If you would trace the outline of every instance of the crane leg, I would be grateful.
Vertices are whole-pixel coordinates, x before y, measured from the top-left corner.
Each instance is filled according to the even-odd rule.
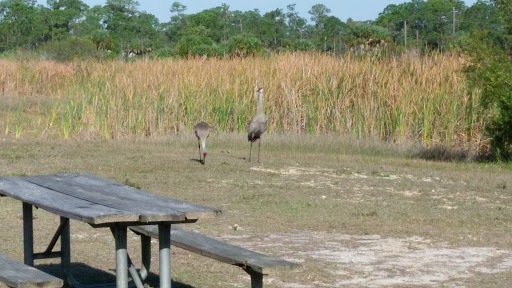
[[[261,141],[261,137],[258,141],[258,164],[260,161],[260,151]]]
[[[198,145],[199,157],[199,161],[202,162],[201,155],[201,149],[200,142],[198,139]]]
[[[250,148],[249,161],[248,159],[249,163],[251,159],[252,146],[253,142],[251,140],[250,143]]]

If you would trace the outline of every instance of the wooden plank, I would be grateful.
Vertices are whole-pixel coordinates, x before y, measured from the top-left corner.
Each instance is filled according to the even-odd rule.
[[[1,193],[14,198],[41,208],[61,216],[81,221],[92,224],[99,224],[123,221],[139,221],[139,216],[135,214],[131,214],[121,210],[112,208],[101,204],[88,201],[63,194],[34,184],[26,181],[19,177],[0,177],[0,189]]]
[[[171,244],[194,253],[220,261],[225,263],[242,267],[249,266],[253,270],[260,273],[266,268],[286,266],[297,266],[298,264],[253,251],[237,246],[229,244],[183,228],[172,225],[171,230]],[[158,225],[145,225],[143,226],[136,226],[130,227],[130,229],[144,235],[158,239]]]
[[[63,280],[32,267],[16,261],[4,255],[0,254],[0,281],[11,287],[18,288],[52,288],[61,287],[64,285]]]
[[[217,209],[170,198],[155,194],[86,173],[66,173],[62,174],[39,176],[29,176],[23,177],[23,179],[42,186],[74,197],[81,198],[116,209],[124,210],[141,215],[140,221],[146,222],[159,221],[177,221],[196,220],[200,218],[212,217],[222,212]]]

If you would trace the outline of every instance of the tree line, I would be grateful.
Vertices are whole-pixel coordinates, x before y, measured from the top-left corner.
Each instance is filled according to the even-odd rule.
[[[112,57],[140,55],[149,52],[152,56],[161,57],[178,56],[243,57],[265,52],[298,51],[320,51],[342,54],[348,52],[364,53],[388,47],[395,50],[415,48],[422,50],[444,50],[461,48],[473,29],[493,31],[491,36],[497,41],[503,38],[504,30],[503,20],[497,12],[495,1],[479,1],[469,8],[460,0],[414,0],[396,5],[388,5],[375,20],[355,21],[349,18],[345,23],[331,14],[331,10],[323,4],[314,4],[309,11],[309,20],[298,14],[295,3],[263,14],[257,9],[246,11],[233,11],[225,4],[193,14],[187,14],[187,7],[179,2],[175,2],[168,8],[173,15],[168,22],[161,23],[155,16],[140,10],[138,1],[128,0],[107,0],[104,6],[99,5],[90,7],[80,0],[47,0],[47,5],[37,5],[35,0],[1,0],[0,5],[0,52],[16,51],[21,49],[39,51],[46,57],[58,60],[66,60],[78,57]]]

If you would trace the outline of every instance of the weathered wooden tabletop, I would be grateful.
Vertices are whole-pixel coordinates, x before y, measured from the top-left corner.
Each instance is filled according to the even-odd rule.
[[[24,250],[24,263],[33,267],[34,258],[33,241],[32,206],[44,209],[61,217],[61,223],[52,241],[61,238],[61,252],[57,252],[61,259],[68,284],[77,287],[88,287],[75,281],[70,269],[70,251],[69,219],[81,221],[88,223],[94,227],[110,226],[115,239],[116,271],[116,279],[115,288],[128,288],[128,271],[137,287],[143,288],[143,280],[145,276],[141,275],[134,269],[129,270],[128,266],[127,245],[127,229],[128,225],[159,224],[159,262],[160,288],[171,288],[170,245],[171,224],[193,222],[199,219],[211,217],[221,213],[220,209],[213,208],[158,195],[93,175],[86,173],[65,173],[63,174],[15,177],[17,176],[0,177],[0,196],[10,196],[23,202]],[[145,254],[150,248],[150,241],[145,241],[145,245],[148,249],[142,249]],[[51,251],[55,243],[50,243],[49,250]],[[152,258],[143,254],[143,259]],[[148,262],[145,267],[150,267]]]
[[[107,225],[117,223],[146,223],[164,221],[175,223],[192,222],[199,219],[212,217],[222,212],[218,209],[170,198],[155,194],[86,173],[65,173],[52,175],[34,176],[18,176],[0,177],[0,194],[12,197],[67,218],[82,221],[94,225]]]

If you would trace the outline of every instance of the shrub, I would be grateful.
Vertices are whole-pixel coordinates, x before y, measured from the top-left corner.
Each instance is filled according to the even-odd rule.
[[[314,43],[308,40],[300,40],[295,43],[294,42],[293,49],[295,51],[311,51],[315,49],[315,47]]]
[[[165,48],[158,49],[151,53],[150,56],[152,58],[168,58],[175,57],[176,55],[175,49],[167,47]]]
[[[101,55],[96,48],[96,46],[91,40],[87,40],[76,38],[70,38],[64,40],[47,42],[41,46],[38,50],[41,58],[46,59],[60,61],[69,61],[79,59],[101,58]]]
[[[229,39],[225,44],[225,48],[230,56],[241,57],[253,56],[257,53],[263,49],[263,44],[258,38],[248,35],[238,35]]]
[[[489,123],[486,128],[486,130],[492,138],[491,141],[491,150],[499,159],[508,161],[512,159],[512,64],[504,57],[503,61],[493,61],[487,64],[483,70],[478,73],[480,80],[480,85],[482,88],[482,98],[484,106],[492,111]]]
[[[488,117],[485,129],[486,134],[491,138],[491,151],[496,159],[504,161],[508,161],[512,159],[512,64],[510,56],[512,51],[507,52],[507,48],[496,44],[489,40],[487,31],[473,32],[471,39],[469,37],[465,46],[472,59],[471,64],[467,66],[465,70],[471,85],[478,88],[481,93],[481,105],[487,112]]]
[[[427,160],[438,161],[445,161],[449,162],[452,161],[457,162],[461,162],[467,160],[468,158],[467,152],[460,150],[455,150],[442,146],[432,146],[434,147],[420,149],[420,150],[416,155],[416,157]]]
[[[199,52],[199,48],[195,48],[195,47],[204,46],[211,46],[215,43],[212,39],[205,37],[194,35],[188,35],[181,37],[177,44],[176,45],[176,51],[178,55],[182,56],[186,56],[193,55],[194,49],[196,49],[195,52]]]
[[[189,54],[189,55],[196,56],[203,56],[205,55],[209,57],[214,57],[218,55],[218,50],[216,45],[212,45],[200,44],[202,45],[195,46],[190,49]]]

